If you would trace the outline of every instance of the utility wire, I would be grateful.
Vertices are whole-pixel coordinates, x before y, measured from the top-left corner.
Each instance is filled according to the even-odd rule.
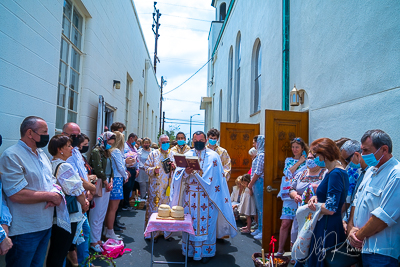
[[[176,101],[181,102],[187,102],[191,103],[200,104],[200,102],[196,101],[190,101],[186,100],[178,99],[164,98],[164,100]]]
[[[190,122],[190,120],[181,119],[177,119],[165,118],[167,120],[179,121],[186,122]],[[200,123],[204,123],[204,121],[200,121],[192,120],[192,122]]]
[[[162,13],[164,14],[161,15],[167,16],[181,18],[192,20],[200,21],[205,22],[213,22],[210,20],[206,20],[193,18],[187,17],[173,15],[167,14]]]
[[[205,64],[192,75],[186,80],[178,86],[171,90],[163,94],[164,95],[165,95],[177,89],[187,82],[188,81],[194,76],[202,69],[213,59],[211,57]]]
[[[174,4],[164,3],[158,3],[162,5],[167,5],[176,6],[195,9],[200,9],[212,12],[214,12],[214,10],[203,8],[193,7],[181,5]]]

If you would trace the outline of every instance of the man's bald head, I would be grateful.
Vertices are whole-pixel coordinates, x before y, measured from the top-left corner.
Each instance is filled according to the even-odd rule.
[[[73,122],[67,122],[63,127],[63,132],[64,134],[69,136],[74,135],[80,135],[81,133],[81,131],[79,125]]]

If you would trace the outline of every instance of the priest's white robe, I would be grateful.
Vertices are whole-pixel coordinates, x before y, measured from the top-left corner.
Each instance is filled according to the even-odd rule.
[[[204,257],[214,257],[216,250],[216,237],[221,238],[227,235],[233,237],[237,234],[237,230],[229,193],[220,157],[217,153],[209,149],[198,151],[192,149],[184,154],[187,156],[198,156],[200,161],[202,172],[194,172],[188,175],[183,168],[177,168],[172,179],[171,198],[171,206],[178,205],[184,207],[185,214],[191,214],[192,218],[195,235],[189,235],[188,255],[196,260],[199,260]],[[183,254],[185,254],[186,237],[186,233],[183,233],[183,241],[182,246]],[[217,219],[219,224],[218,237],[217,234]]]

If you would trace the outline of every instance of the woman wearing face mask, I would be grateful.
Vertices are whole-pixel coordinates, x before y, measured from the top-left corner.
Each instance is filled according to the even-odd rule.
[[[317,165],[314,160],[314,156],[309,152],[306,162],[306,169],[302,171],[297,173],[292,182],[289,191],[290,198],[294,200],[297,205],[300,206],[307,204],[310,198],[315,195],[318,186],[323,179],[326,173],[326,168],[321,167]],[[298,232],[298,225],[296,217],[294,217],[293,224],[291,232],[291,239],[293,242],[296,240]]]
[[[67,159],[72,156],[72,152],[71,139],[64,135],[56,135],[51,138],[48,147],[49,153],[53,156],[52,165],[52,169],[57,181],[65,195],[75,196],[77,203],[77,209],[74,211],[69,210],[69,219],[70,223],[65,220],[62,215],[64,214],[57,210],[57,219],[54,221],[58,223],[53,224],[48,256],[46,263],[47,266],[62,266],[69,249],[73,241],[78,223],[84,218],[82,212],[85,213],[89,207],[89,203],[85,196],[83,184],[78,172],[74,170],[73,166],[66,162]],[[68,223],[69,229],[64,228]],[[59,224],[59,220],[63,220],[63,223]]]
[[[149,155],[152,150],[152,148],[150,148],[151,142],[150,138],[146,137],[142,139],[142,148],[138,150],[139,158],[139,175],[137,179],[135,180],[139,183],[140,189],[140,198],[145,199],[146,194],[148,190],[149,181],[148,183],[149,178],[145,171],[144,165]]]
[[[283,172],[284,176],[282,178],[281,184],[280,191],[277,197],[279,197],[283,200],[282,214],[280,218],[282,220],[280,229],[279,240],[279,247],[278,251],[277,256],[282,256],[284,253],[284,246],[286,242],[287,237],[290,231],[291,226],[296,214],[297,206],[296,202],[290,198],[289,193],[289,189],[291,185],[291,182],[297,173],[303,172],[306,168],[305,159],[306,161],[306,152],[304,152],[308,150],[308,147],[301,137],[296,137],[290,142],[293,155],[293,157],[286,158]],[[293,244],[295,240],[291,239],[291,244]]]
[[[322,203],[321,213],[325,216],[316,223],[313,233],[315,238],[311,238],[310,248],[314,248],[308,258],[308,266],[314,266],[319,267],[324,266],[324,262],[320,260],[322,248],[329,248],[346,240],[346,235],[342,223],[341,211],[342,207],[345,202],[349,185],[348,175],[339,162],[340,154],[339,150],[335,143],[330,138],[321,138],[316,140],[312,143],[310,148],[311,152],[315,158],[315,164],[321,167],[325,167],[328,171],[316,191],[316,195],[309,200],[308,205],[311,210],[316,210],[315,203]],[[324,240],[324,242],[315,243],[319,240]]]
[[[91,248],[97,252],[102,252],[101,243],[101,232],[103,225],[109,202],[110,195],[113,185],[112,181],[113,175],[111,160],[111,154],[109,150],[116,140],[115,134],[111,132],[105,132],[99,136],[97,140],[98,142],[96,146],[92,151],[89,163],[93,169],[94,174],[102,181],[103,188],[101,197],[95,196],[94,198],[95,206],[90,210],[89,221],[91,228],[90,238],[91,240]]]

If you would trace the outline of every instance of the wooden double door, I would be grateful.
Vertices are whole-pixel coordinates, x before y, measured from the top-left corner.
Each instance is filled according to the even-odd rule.
[[[280,218],[282,207],[282,202],[278,195],[283,174],[284,164],[286,158],[292,156],[290,141],[297,137],[301,137],[308,144],[308,112],[301,112],[265,110],[265,148],[264,171],[263,228],[263,248],[268,252],[270,240],[272,235],[279,241],[279,233],[281,222]],[[228,183],[230,190],[234,184],[237,177],[248,172],[251,167],[251,159],[247,152],[252,146],[252,141],[254,136],[260,134],[259,124],[229,123],[221,123],[221,132],[220,143],[228,152],[231,158],[232,164],[232,168],[231,177]],[[289,251],[290,239],[290,233],[285,247],[285,251]],[[276,250],[278,244],[276,243]]]

